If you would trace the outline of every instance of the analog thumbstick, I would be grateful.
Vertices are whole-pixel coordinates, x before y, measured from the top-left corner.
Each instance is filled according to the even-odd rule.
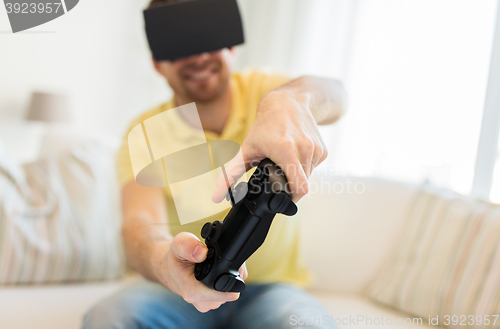
[[[211,222],[206,222],[202,228],[201,233],[202,238],[205,239],[209,238],[212,234],[214,230],[213,224]]]

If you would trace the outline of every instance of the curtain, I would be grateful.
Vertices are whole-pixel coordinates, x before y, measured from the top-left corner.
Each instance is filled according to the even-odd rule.
[[[367,175],[414,182],[426,180],[468,195],[471,190],[486,89],[497,0],[476,1],[432,0],[411,1],[389,0],[240,0],[247,42],[241,49],[236,67],[266,67],[293,75],[309,74],[338,78],[344,82],[349,96],[349,108],[345,117],[333,126],[321,129],[331,155],[322,168],[333,174]]]
[[[245,45],[239,48],[239,52],[236,63],[236,68],[260,67],[282,72],[294,76],[308,74],[346,78],[348,73],[351,46],[355,24],[358,1],[330,0],[240,0],[239,5],[242,12],[246,40]]]

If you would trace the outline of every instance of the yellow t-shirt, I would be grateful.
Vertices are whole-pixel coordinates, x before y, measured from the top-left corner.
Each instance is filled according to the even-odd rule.
[[[305,264],[300,246],[300,213],[291,217],[276,215],[265,242],[246,262],[249,275],[246,282],[253,283],[274,283],[278,282],[295,284],[301,286],[306,286],[310,281],[310,274]],[[207,131],[203,132],[207,140],[232,140],[241,145],[255,121],[259,101],[266,93],[288,81],[288,77],[274,74],[268,75],[258,71],[254,70],[242,73],[234,73],[230,79],[230,84],[232,99],[232,108],[228,121],[220,135]],[[124,138],[117,155],[117,169],[121,187],[134,179],[129,153],[127,133],[138,124],[151,117],[175,107],[173,99],[168,102],[144,113],[132,122]],[[229,210],[217,215],[211,216],[195,222],[182,225],[181,226],[168,184],[165,189],[166,203],[170,232],[174,236],[180,232],[191,232],[201,239],[200,234],[201,228],[206,221],[222,220]],[[179,120],[177,127],[184,135],[194,128]]]

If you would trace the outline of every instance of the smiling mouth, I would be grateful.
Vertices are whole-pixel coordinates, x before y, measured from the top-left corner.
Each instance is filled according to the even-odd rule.
[[[199,71],[191,72],[190,73],[185,75],[185,79],[189,81],[198,82],[202,82],[209,79],[211,76],[215,74],[218,70],[217,68],[208,68]]]

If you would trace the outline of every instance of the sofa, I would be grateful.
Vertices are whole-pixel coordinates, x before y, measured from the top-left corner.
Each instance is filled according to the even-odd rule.
[[[374,303],[363,296],[364,289],[382,265],[385,256],[397,242],[398,232],[402,229],[403,219],[407,213],[416,192],[416,186],[379,179],[354,177],[335,177],[315,175],[312,181],[324,185],[329,184],[333,189],[319,193],[314,192],[299,202],[300,212],[308,219],[303,221],[303,243],[309,264],[315,278],[311,291],[324,304],[334,317],[344,321],[339,327],[353,327],[346,321],[356,317],[360,323],[355,327],[366,328],[371,326],[357,317],[362,316],[367,318],[393,317],[396,324],[398,318],[404,319],[409,316]],[[26,329],[79,328],[83,314],[93,304],[136,280],[142,280],[139,276],[129,274],[120,280],[94,283],[0,287],[0,327]],[[349,181],[358,186],[358,192],[345,189],[341,192],[339,186],[347,186]],[[404,327],[395,324],[394,328]]]
[[[380,284],[373,289],[373,283],[385,271],[391,274],[394,264],[387,263],[391,258],[404,259],[404,254],[398,254],[400,247],[406,243],[417,244],[403,234],[408,231],[409,217],[414,216],[416,200],[422,197],[421,186],[371,177],[338,176],[329,174],[326,167],[320,167],[310,179],[310,193],[298,203],[303,233],[300,241],[307,261],[314,277],[314,282],[308,290],[326,306],[333,318],[311,319],[291,319],[291,323],[297,327],[310,321],[335,323],[339,328],[364,328],[387,327],[396,328],[417,327],[422,328],[439,326],[429,324],[428,316],[395,298],[377,297],[377,289],[384,291],[388,283]],[[119,279],[81,283],[0,286],[0,328],[11,328],[28,329],[79,328],[84,314],[93,304],[141,278],[138,274],[128,273]],[[451,204],[455,204],[449,198],[444,191],[442,199]],[[473,201],[461,196],[461,202],[467,204]],[[499,210],[496,206],[488,205],[488,211]],[[404,282],[402,275],[390,279]],[[468,207],[453,207],[463,212]],[[54,139],[49,139],[53,151]],[[383,282],[388,277],[386,272],[382,277]],[[415,261],[410,253],[409,262]],[[442,198],[438,192],[436,198]],[[411,289],[409,293],[412,302]],[[436,202],[429,203],[435,206]]]

